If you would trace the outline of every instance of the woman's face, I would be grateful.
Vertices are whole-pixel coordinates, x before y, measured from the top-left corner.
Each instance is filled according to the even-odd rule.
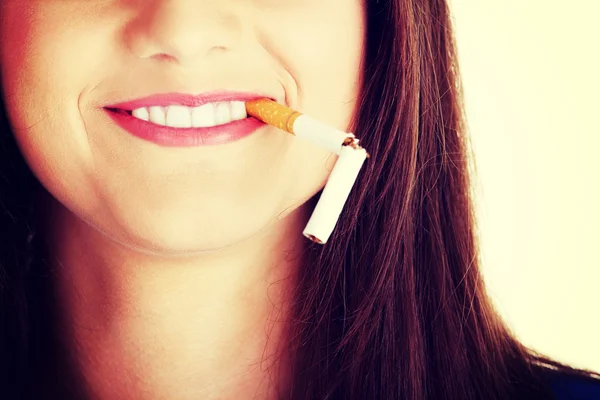
[[[137,138],[115,123],[104,106],[155,94],[175,92],[197,94],[221,90],[254,92],[274,99],[340,129],[347,130],[353,112],[359,86],[365,23],[363,0],[1,0],[0,5],[1,82],[14,135],[30,167],[49,192],[76,215],[116,239],[132,245],[180,251],[193,251],[225,246],[252,235],[302,205],[323,187],[337,157],[268,125],[238,141],[217,145],[173,148]]]

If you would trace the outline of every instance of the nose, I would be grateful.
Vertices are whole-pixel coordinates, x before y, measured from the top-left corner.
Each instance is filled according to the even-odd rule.
[[[226,51],[235,47],[240,43],[242,34],[242,23],[239,15],[232,11],[226,11],[229,2],[225,0],[214,1],[210,0],[147,0],[138,2],[142,4],[139,14],[131,20],[126,29],[126,41],[131,52],[140,58],[168,58],[180,64],[191,64],[215,51]]]

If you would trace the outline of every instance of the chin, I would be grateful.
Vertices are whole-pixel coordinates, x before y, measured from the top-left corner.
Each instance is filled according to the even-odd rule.
[[[201,255],[214,252],[232,247],[258,236],[262,235],[269,224],[268,219],[261,223],[252,223],[248,220],[237,223],[226,222],[219,224],[214,223],[210,224],[197,223],[186,226],[170,224],[155,224],[150,231],[147,224],[142,230],[124,233],[125,239],[117,239],[116,241],[128,248],[135,251],[153,255],[159,255],[172,257]]]

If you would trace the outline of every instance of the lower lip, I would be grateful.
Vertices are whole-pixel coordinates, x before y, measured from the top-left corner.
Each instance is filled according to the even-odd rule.
[[[237,120],[226,124],[212,127],[194,128],[176,128],[158,125],[132,116],[124,112],[119,112],[105,109],[111,118],[121,127],[136,137],[167,147],[189,147],[206,146],[224,144],[236,141],[250,135],[265,124],[257,119],[252,117],[241,120]]]

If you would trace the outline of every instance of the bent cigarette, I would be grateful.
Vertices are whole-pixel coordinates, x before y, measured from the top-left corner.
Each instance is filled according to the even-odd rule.
[[[266,123],[277,127],[296,136],[310,141],[315,144],[339,155],[337,160],[313,212],[303,232],[304,236],[316,243],[325,244],[329,238],[338,220],[360,170],[364,162],[369,156],[365,149],[358,145],[358,139],[351,133],[344,132],[329,126],[273,101],[269,99],[261,99],[246,102],[246,109],[248,114]]]
[[[246,110],[248,114],[268,124],[293,134],[299,138],[307,140],[336,154],[340,154],[341,146],[345,143],[355,148],[358,147],[358,142],[353,133],[345,132],[332,127],[287,107],[269,99],[259,99],[246,102]]]

